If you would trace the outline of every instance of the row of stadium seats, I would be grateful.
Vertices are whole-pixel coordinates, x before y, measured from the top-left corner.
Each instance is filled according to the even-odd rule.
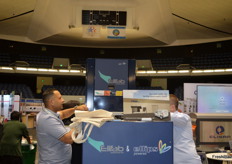
[[[5,93],[5,95],[13,93],[16,95],[20,95],[23,98],[34,98],[33,92],[31,90],[27,85],[23,84],[15,84],[5,83],[7,84],[3,83],[0,83],[0,90],[2,95],[4,95]]]
[[[49,88],[54,88],[58,90],[59,90],[59,92],[63,95],[85,95],[86,91],[86,87],[84,86],[72,86],[56,85],[45,85],[42,87],[42,91],[43,91]]]
[[[188,57],[188,61],[183,57],[168,57],[170,58],[159,57],[151,59],[152,65],[154,70],[165,70],[176,69],[177,66],[181,64],[189,64],[195,68],[197,69],[220,68],[231,68],[232,66],[232,53],[220,53],[218,54],[200,54],[193,57]],[[49,56],[45,56],[27,55],[19,54],[16,60],[15,56],[13,60],[9,54],[5,53],[0,53],[0,66],[8,66],[10,65],[17,60],[19,61],[24,61],[28,63],[30,67],[48,68],[52,68],[53,61],[53,57]],[[82,64],[84,63],[79,63]]]

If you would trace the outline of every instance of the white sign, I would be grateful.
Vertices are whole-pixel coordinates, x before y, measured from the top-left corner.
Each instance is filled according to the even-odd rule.
[[[124,114],[143,113],[156,113],[154,112],[162,113],[169,112],[169,91],[167,90],[123,90],[123,112]]]
[[[108,33],[108,37],[106,38],[113,39],[126,39],[126,27],[118,26],[109,26],[107,27]]]

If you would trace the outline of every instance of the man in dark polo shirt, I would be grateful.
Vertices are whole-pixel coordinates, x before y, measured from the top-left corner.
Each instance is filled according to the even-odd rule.
[[[3,164],[21,164],[23,163],[22,156],[21,147],[21,143],[22,137],[26,138],[26,139],[30,145],[31,144],[29,136],[29,133],[25,124],[21,122],[20,121],[21,115],[19,112],[15,111],[14,110],[11,114],[11,120],[3,125],[3,130],[2,137],[0,143],[0,163]]]

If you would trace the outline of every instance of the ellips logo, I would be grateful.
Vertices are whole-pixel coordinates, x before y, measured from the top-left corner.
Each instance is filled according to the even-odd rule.
[[[163,144],[161,139],[160,141],[159,139],[158,149],[159,147],[159,153],[162,154],[170,150],[171,148],[171,146],[166,146],[166,143]]]
[[[216,129],[216,133],[219,135],[223,135],[225,130],[224,131],[224,127],[222,126],[217,126]]]

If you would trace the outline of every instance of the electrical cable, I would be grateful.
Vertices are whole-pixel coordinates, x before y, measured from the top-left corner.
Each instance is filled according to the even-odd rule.
[[[34,10],[30,10],[30,11],[25,12],[14,16],[2,19],[0,21],[1,22],[15,18],[20,16],[28,14],[32,12],[34,12]]]
[[[198,25],[205,28],[215,31],[226,34],[232,35],[232,33],[227,32],[220,30],[209,27],[196,22],[190,20],[186,18],[180,16],[176,14],[173,13],[171,14],[177,17],[192,23],[196,25]]]

